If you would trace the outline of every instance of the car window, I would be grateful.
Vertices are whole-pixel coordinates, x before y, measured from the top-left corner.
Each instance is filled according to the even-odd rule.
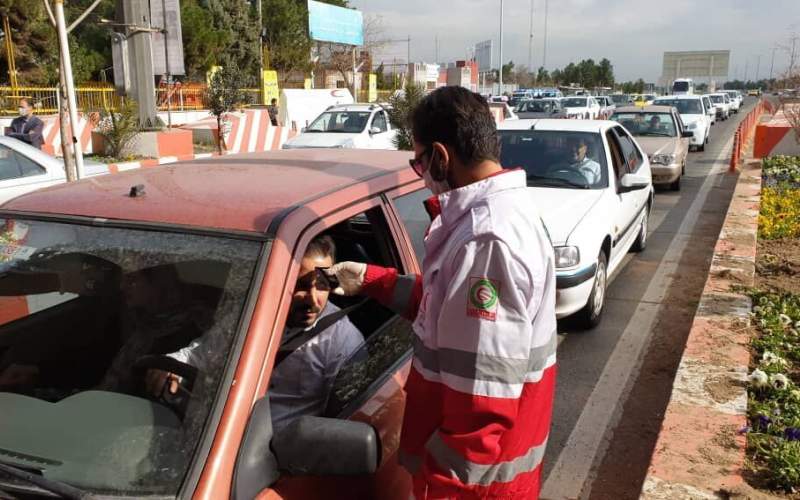
[[[612,120],[616,121],[623,125],[629,132],[635,136],[672,137],[677,136],[677,131],[672,113],[668,112],[636,113],[625,113],[616,113],[612,116]]]
[[[609,149],[611,154],[613,170],[615,174],[617,181],[619,181],[626,171],[624,164],[622,153],[616,134],[610,130],[606,134],[606,138],[609,145]]]
[[[18,163],[23,177],[27,177],[31,176],[42,175],[46,173],[46,171],[43,167],[27,157],[21,154],[15,152],[14,154]]]
[[[387,123],[385,115],[382,111],[378,111],[374,116],[371,128],[376,128],[380,130],[380,132],[387,132]]]
[[[643,163],[643,158],[637,147],[635,145],[632,138],[625,132],[625,130],[615,126],[614,131],[618,138],[627,173],[635,173]]]
[[[397,211],[399,217],[403,223],[410,237],[415,254],[417,258],[417,262],[421,265],[425,256],[425,249],[424,240],[428,227],[430,223],[430,219],[424,207],[424,201],[432,196],[431,191],[425,188],[394,198],[393,203]]]
[[[322,132],[335,133],[359,133],[363,132],[370,117],[371,113],[367,111],[329,111],[322,114],[307,127],[305,133],[318,133]]]
[[[48,464],[42,474],[100,495],[117,495],[136,498],[177,495],[219,392],[231,348],[249,294],[256,263],[265,244],[234,238],[28,220],[19,218],[0,218],[0,391],[0,407],[15,409],[0,419],[0,447],[5,460],[25,469]],[[168,367],[183,378],[173,391],[159,374],[151,379],[151,369]]]
[[[26,157],[19,154],[7,146],[0,145],[0,180],[7,180],[44,174],[47,171],[42,167]]]

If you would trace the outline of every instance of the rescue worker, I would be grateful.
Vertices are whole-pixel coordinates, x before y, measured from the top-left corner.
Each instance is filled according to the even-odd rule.
[[[478,95],[460,87],[443,87],[429,94],[412,113],[412,127],[415,156],[410,164],[434,194],[425,204],[432,219],[426,239],[423,276],[399,275],[397,270],[347,261],[328,269],[340,282],[334,293],[347,295],[366,294],[413,320],[414,356],[406,387],[407,399],[400,446],[400,461],[413,477],[413,494],[416,499],[538,498],[542,463],[550,425],[555,384],[556,333],[554,260],[552,246],[534,207],[533,193],[526,187],[526,173],[521,170],[503,170],[498,161],[500,152],[495,123],[486,102]]]
[[[19,100],[19,116],[13,119],[10,126],[7,130],[5,136],[12,137],[27,143],[40,150],[44,142],[43,133],[44,124],[41,119],[33,115],[33,110],[29,100],[24,98]]]

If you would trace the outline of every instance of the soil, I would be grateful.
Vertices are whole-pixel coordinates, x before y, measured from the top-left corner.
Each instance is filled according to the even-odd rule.
[[[758,254],[756,266],[756,284],[757,288],[770,290],[778,292],[789,292],[800,295],[800,242],[796,239],[783,239],[781,240],[760,240],[758,244]]]

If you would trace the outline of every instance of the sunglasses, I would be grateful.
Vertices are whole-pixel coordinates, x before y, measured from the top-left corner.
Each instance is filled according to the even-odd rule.
[[[425,170],[426,170],[421,158],[422,157],[418,158],[409,159],[409,165],[418,176],[422,177]],[[427,155],[429,150],[425,150],[423,153],[423,156]]]

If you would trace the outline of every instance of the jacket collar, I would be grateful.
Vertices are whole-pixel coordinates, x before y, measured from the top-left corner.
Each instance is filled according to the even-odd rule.
[[[446,226],[457,220],[479,200],[494,193],[512,188],[525,187],[527,182],[524,170],[517,168],[513,169],[504,169],[482,180],[457,189],[452,190],[437,196],[432,196],[423,203],[432,221],[441,215],[442,225]]]

